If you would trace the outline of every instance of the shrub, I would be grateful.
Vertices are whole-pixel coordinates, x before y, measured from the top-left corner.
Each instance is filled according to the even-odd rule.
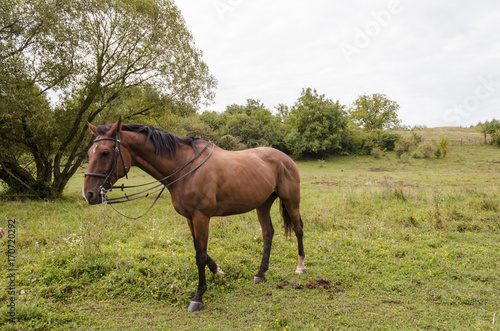
[[[220,147],[227,150],[242,150],[246,148],[245,144],[241,143],[239,139],[230,135],[224,135],[219,139],[214,142]]]
[[[383,132],[379,135],[378,139],[378,142],[381,149],[391,151],[395,149],[396,142],[397,142],[401,139],[401,135],[396,133],[388,132]]]
[[[415,148],[416,148],[416,144],[414,143],[413,139],[400,139],[397,144],[402,148],[404,152],[409,152]]]
[[[397,143],[399,144],[396,144],[395,149],[396,155],[397,153],[398,158],[402,158],[400,157],[404,154],[405,150],[404,148],[401,144]]]
[[[378,147],[374,147],[373,149],[372,147],[371,154],[374,158],[378,159],[383,155],[383,151]]]
[[[423,158],[430,158],[434,155],[435,155],[437,149],[438,149],[436,145],[429,143],[420,143],[418,147],[416,153],[418,155]]]
[[[438,143],[439,147],[439,149],[443,158],[446,157],[448,149],[448,145],[449,141],[447,137],[441,137]]]
[[[341,140],[340,145],[344,154],[361,154],[362,149],[365,142],[365,135],[361,130],[355,129],[351,127],[347,127],[341,134]]]
[[[412,132],[412,138],[411,138],[414,144],[417,145],[421,143],[422,139],[422,137],[415,132]]]
[[[438,157],[438,159],[443,155],[440,148],[437,148],[434,153],[437,159]]]
[[[500,129],[498,129],[491,133],[491,142],[494,146],[499,147],[500,147]]]

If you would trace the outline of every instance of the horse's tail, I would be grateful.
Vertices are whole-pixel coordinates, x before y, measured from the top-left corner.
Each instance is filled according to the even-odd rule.
[[[290,235],[292,227],[292,221],[290,216],[287,210],[285,204],[284,206],[283,200],[280,200],[280,210],[282,217],[284,221],[285,233],[285,237],[287,237]]]

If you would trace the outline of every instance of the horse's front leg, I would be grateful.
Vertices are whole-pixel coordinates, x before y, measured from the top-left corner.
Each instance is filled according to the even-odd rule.
[[[207,255],[207,248],[209,228],[209,217],[197,212],[197,214],[188,220],[189,225],[193,236],[196,253],[196,263],[198,268],[199,278],[199,282],[197,292],[189,304],[188,311],[193,312],[201,310],[203,305],[203,295],[207,289],[206,280],[205,267],[208,264],[210,270],[215,273],[218,271],[218,265]]]

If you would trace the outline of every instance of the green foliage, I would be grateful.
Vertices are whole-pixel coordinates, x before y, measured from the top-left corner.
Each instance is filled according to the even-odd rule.
[[[401,122],[398,118],[397,113],[399,109],[399,105],[394,101],[387,99],[386,95],[377,93],[370,96],[366,95],[360,95],[349,110],[349,115],[352,122],[367,131],[371,131],[395,128],[399,127]]]
[[[439,159],[447,156],[448,152],[449,139],[446,137],[441,137],[436,145],[435,140],[427,138],[426,141],[422,142],[422,136],[417,135],[413,132],[411,136],[404,138],[399,139],[395,146],[396,155],[400,158],[402,157],[404,153],[408,153],[411,157],[416,158],[431,158],[435,157]]]
[[[150,116],[162,117],[165,111],[175,116],[192,116],[199,106],[213,100],[216,81],[210,74],[177,7],[169,0],[138,1],[132,0],[111,0],[101,1],[37,0],[31,1],[5,0],[0,8],[0,134],[2,138],[0,153],[0,178],[14,194],[35,196],[41,199],[61,194],[68,181],[85,159],[90,140],[85,121],[97,124],[116,120],[118,115],[147,122]],[[56,92],[60,98],[58,103],[52,105],[47,102],[47,91]],[[49,194],[44,190],[50,186]]]
[[[388,131],[376,131],[368,132],[358,129],[351,128],[347,130],[345,136],[344,134],[342,145],[344,152],[348,153],[363,155],[368,155],[372,154],[372,149],[377,148],[383,151],[391,151],[395,149],[397,142],[399,142],[401,138],[400,134]]]
[[[383,155],[383,151],[378,147],[373,147],[371,151],[371,155],[376,159],[378,159],[382,157]]]
[[[296,158],[306,153],[311,154],[334,153],[340,151],[342,134],[347,125],[344,106],[340,105],[339,101],[334,102],[323,95],[318,95],[316,91],[309,88],[303,90],[301,96],[292,108],[287,119],[291,129],[285,139],[287,147]]]
[[[418,145],[417,150],[413,153],[414,158],[430,158],[436,155],[436,150],[437,152],[438,148],[435,144],[425,142]]]
[[[437,148],[434,153],[434,154],[438,159],[441,158],[442,154],[442,152],[440,148]]]
[[[396,143],[401,139],[401,135],[397,133],[386,131],[384,131],[379,134],[378,141],[379,145],[382,150],[393,151],[395,148]]]
[[[500,147],[500,121],[496,119],[493,119],[493,120],[485,122],[482,126],[481,132],[485,135],[485,143],[486,141],[486,136],[490,134],[491,141],[490,139],[491,144]]]
[[[414,131],[412,131],[411,140],[412,143],[416,145],[420,144],[422,140],[422,139],[421,135],[418,134]]]
[[[440,155],[443,157],[446,157],[448,150],[449,139],[446,137],[441,137],[438,143],[439,149],[441,153]]]
[[[278,117],[274,115],[258,100],[248,99],[246,105],[232,105],[228,106],[225,112],[221,114],[206,111],[199,116],[199,120],[211,130],[209,137],[202,135],[199,136],[211,139],[221,147],[228,149],[241,149],[245,147],[252,148],[262,146],[271,146],[282,150],[286,150],[283,142],[285,129],[283,124]],[[199,133],[188,129],[190,135]]]

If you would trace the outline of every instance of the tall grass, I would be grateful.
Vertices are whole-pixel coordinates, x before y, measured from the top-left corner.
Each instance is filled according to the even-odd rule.
[[[445,159],[401,159],[389,152],[376,159],[372,156],[331,158],[323,161],[298,162],[302,177],[302,215],[304,220],[307,274],[296,276],[297,250],[295,238],[285,238],[277,205],[272,210],[275,234],[267,281],[258,285],[253,284],[252,279],[260,264],[263,243],[256,213],[211,219],[209,253],[227,274],[224,278],[208,275],[205,309],[196,314],[187,314],[186,308],[196,289],[198,277],[191,235],[184,219],[174,211],[166,195],[148,215],[138,220],[127,220],[105,206],[87,206],[79,196],[82,179],[75,176],[64,199],[56,202],[0,202],[0,227],[10,218],[16,218],[16,284],[17,323],[9,322],[6,305],[10,297],[6,291],[0,290],[0,325],[7,329],[170,329],[310,329],[499,329],[500,283],[498,264],[500,254],[499,165],[496,161],[498,150],[490,146],[450,146]],[[137,215],[149,207],[150,198],[119,206],[126,214]],[[329,279],[331,288],[307,286],[321,279]],[[0,242],[0,257],[7,254],[7,242]],[[147,177],[137,172],[130,176],[139,182]],[[7,288],[6,278],[2,275],[0,289]],[[1,258],[0,270],[6,270],[6,258]]]

